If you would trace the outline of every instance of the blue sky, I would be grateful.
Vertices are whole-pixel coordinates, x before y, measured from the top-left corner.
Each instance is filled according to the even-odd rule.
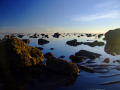
[[[103,33],[111,29],[120,28],[120,0],[0,0],[0,32],[79,32],[98,33],[103,32]]]

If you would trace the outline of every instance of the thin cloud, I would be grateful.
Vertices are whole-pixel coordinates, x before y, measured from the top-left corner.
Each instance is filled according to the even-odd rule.
[[[77,16],[71,19],[74,21],[90,21],[102,19],[109,19],[116,18],[120,17],[120,12],[118,11],[113,11],[111,12],[98,14],[94,14],[86,16]]]

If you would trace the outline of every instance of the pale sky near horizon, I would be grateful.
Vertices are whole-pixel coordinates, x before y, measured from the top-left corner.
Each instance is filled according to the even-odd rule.
[[[92,33],[103,33],[109,30],[113,29],[120,28],[120,0],[0,0],[0,32],[49,32],[74,32],[87,33],[85,32]]]

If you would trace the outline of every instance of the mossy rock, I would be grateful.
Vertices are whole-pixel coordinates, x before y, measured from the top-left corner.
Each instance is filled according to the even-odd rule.
[[[36,48],[28,46],[28,45],[21,40],[16,38],[11,38],[13,39],[4,39],[4,40],[0,42],[0,53],[1,59],[0,61],[2,62],[6,61],[9,65],[15,68],[16,67],[23,67],[27,66],[26,67],[30,66],[34,66],[40,64],[42,64],[44,60],[44,57],[40,50]]]

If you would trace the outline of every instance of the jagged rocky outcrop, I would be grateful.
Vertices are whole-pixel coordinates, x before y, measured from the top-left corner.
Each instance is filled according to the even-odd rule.
[[[21,40],[16,38],[13,38],[9,39],[5,39],[0,42],[0,55],[1,59],[0,61],[2,62],[6,62],[4,63],[8,64],[8,66],[16,68],[23,67],[36,66],[34,65],[42,64],[44,60],[44,57],[40,50],[36,48],[28,46],[28,45]]]
[[[120,28],[113,30],[109,30],[109,31],[105,33],[105,38],[106,42],[105,49],[104,49],[106,53],[107,51],[107,53],[112,55],[116,55],[120,54]]]

